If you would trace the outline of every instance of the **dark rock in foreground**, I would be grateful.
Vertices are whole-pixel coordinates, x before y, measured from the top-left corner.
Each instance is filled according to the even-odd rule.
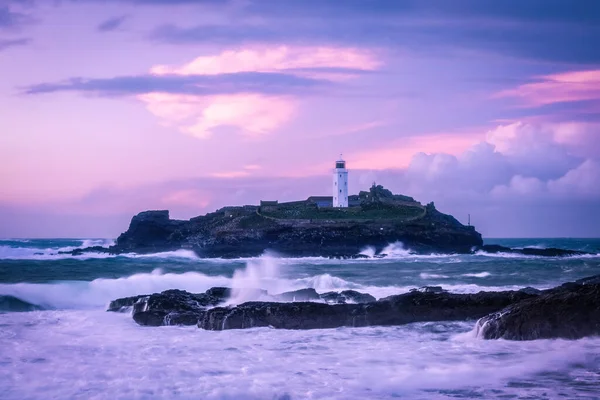
[[[273,296],[274,300],[286,302],[287,301],[316,301],[321,299],[320,295],[316,291],[315,289],[311,288],[305,288],[307,289],[302,289],[294,291],[282,293],[277,295]]]
[[[487,339],[527,340],[557,338],[574,339],[595,335],[600,335],[600,275],[562,285],[557,288],[549,290],[538,296],[509,306],[502,310],[487,316],[479,320],[476,327],[478,336]]]
[[[328,303],[338,304],[353,303],[367,303],[376,301],[376,298],[371,295],[367,293],[362,293],[352,290],[347,290],[340,292],[328,292],[320,295],[321,299]]]
[[[560,338],[575,339],[592,335],[600,335],[600,275],[566,283],[553,289],[541,291],[533,288],[525,288],[517,291],[481,292],[474,294],[454,294],[437,287],[425,287],[404,294],[391,296],[375,301],[370,295],[353,291],[333,292],[319,294],[313,289],[306,289],[269,296],[266,291],[257,290],[257,295],[276,300],[292,302],[260,301],[247,302],[236,306],[220,306],[232,295],[229,288],[213,288],[202,294],[194,294],[179,290],[170,290],[157,294],[124,298],[111,302],[108,311],[122,311],[133,307],[132,317],[138,324],[150,326],[171,325],[194,325],[207,330],[241,329],[259,327],[270,327],[280,329],[318,329],[342,327],[389,326],[420,322],[468,320],[478,320],[476,326],[479,336],[486,339],[530,340],[544,338]]]
[[[249,302],[233,307],[218,307],[207,310],[197,324],[200,328],[208,330],[240,329],[258,327],[270,327],[278,329],[318,329],[344,327],[385,326],[399,325],[417,322],[463,320],[476,319],[516,302],[533,296],[528,294],[514,291],[498,292],[482,292],[474,294],[428,293],[418,291],[389,297],[378,301],[362,304],[327,304],[307,302],[284,303],[266,302]]]
[[[107,311],[116,312],[127,312],[132,311],[132,317],[138,324],[148,326],[177,325],[194,325],[205,316],[208,307],[213,307],[223,303],[232,296],[231,288],[214,287],[204,293],[196,294],[174,289],[149,295],[141,295],[117,299],[110,302]],[[257,289],[245,289],[244,292],[253,296],[273,299],[274,302],[293,302],[322,301],[338,303],[352,302],[360,303],[373,301],[377,300],[371,295],[351,290],[343,291],[341,293],[331,292],[320,296],[312,287],[270,296],[265,290]]]
[[[198,294],[193,294],[185,291],[173,289],[158,294],[154,294],[147,296],[138,296],[133,305],[132,317],[138,324],[150,326],[173,325],[195,325],[206,307],[214,306],[225,301],[229,296],[229,289],[225,288],[214,288],[204,293]],[[120,299],[110,304],[117,302],[122,303],[132,301],[136,297],[132,298]]]

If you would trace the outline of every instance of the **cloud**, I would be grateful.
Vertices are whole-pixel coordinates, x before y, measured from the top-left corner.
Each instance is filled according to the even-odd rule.
[[[218,54],[198,57],[182,65],[157,65],[151,68],[151,73],[156,76],[175,76],[185,80],[191,77],[204,77],[209,80],[217,77],[249,74],[259,76],[281,76],[290,79],[285,91],[266,90],[268,86],[253,80],[251,86],[235,92],[212,95],[208,93],[168,93],[158,90],[137,97],[147,104],[148,110],[160,118],[164,125],[178,127],[181,131],[201,139],[211,138],[215,129],[222,126],[233,127],[246,137],[257,138],[272,133],[296,116],[299,95],[309,93],[311,88],[334,88],[336,83],[359,77],[362,73],[376,70],[382,64],[372,51],[350,48],[275,46],[271,47],[259,46],[224,51]],[[302,90],[291,90],[295,79]]]
[[[18,28],[29,21],[29,17],[24,14],[12,11],[8,6],[0,6],[0,30],[9,30]]]
[[[22,38],[20,39],[5,39],[7,40],[0,39],[0,51],[2,51],[12,47],[19,46],[23,46],[28,44],[31,43],[31,39],[27,38]]]
[[[161,75],[152,74],[137,76],[126,76],[102,79],[74,78],[61,82],[36,84],[25,88],[24,93],[29,94],[38,94],[69,91],[94,93],[105,96],[122,96],[152,93],[164,93],[203,96],[207,95],[245,93],[252,92],[271,94],[284,94],[292,92],[301,93],[315,88],[330,85],[326,81],[302,77],[290,74],[280,73],[246,72],[239,72],[214,75],[183,75],[179,74]]]
[[[493,53],[522,58],[593,64],[600,62],[600,55],[593,44],[600,40],[599,18],[599,5],[591,0],[584,0],[575,5],[559,0],[533,0],[526,3],[511,0],[504,2],[479,2],[472,0],[460,0],[449,2],[443,0],[420,2],[409,0],[381,1],[370,4],[356,0],[340,2],[332,0],[318,1],[293,0],[282,2],[274,0],[234,3],[221,9],[235,20],[235,24],[205,24],[188,26],[169,24],[158,26],[150,35],[150,39],[173,44],[206,43],[232,45],[260,43],[324,43],[340,46],[351,45],[365,47],[406,48],[416,51],[439,54],[440,50],[453,51],[463,49],[485,53]]]
[[[125,21],[128,17],[127,15],[121,15],[123,16],[114,17],[106,20],[101,23],[97,26],[97,30],[101,32],[108,32],[113,31],[122,26]]]
[[[295,114],[299,97],[317,93],[325,94],[324,89],[332,89],[343,82],[373,71],[381,65],[374,52],[351,48],[277,46],[273,47],[258,47],[224,51],[218,54],[198,57],[182,65],[158,65],[151,67],[149,75],[115,77],[102,79],[74,78],[61,82],[35,84],[23,89],[26,95],[70,91],[108,96],[135,96],[147,105],[148,110],[160,118],[163,125],[176,127],[183,132],[202,139],[212,137],[215,128],[222,126],[233,127],[246,136],[255,138],[273,132],[292,118]]]
[[[588,135],[568,136],[569,140],[565,140],[565,126],[561,124],[529,124],[518,122],[497,127],[482,135],[474,135],[453,149],[447,145],[454,142],[451,135],[432,135],[430,141],[419,139],[405,140],[405,150],[400,146],[389,146],[379,151],[360,153],[348,158],[349,168],[381,169],[370,173],[367,180],[382,179],[404,193],[428,201],[433,200],[456,204],[476,202],[489,205],[504,201],[537,201],[538,205],[570,200],[575,201],[593,200],[600,203],[600,152],[578,152],[581,147],[599,147],[597,138],[600,133],[600,124],[593,125],[571,123],[568,130],[572,132],[596,132],[596,136]],[[430,153],[418,152],[407,158],[416,143]],[[389,177],[389,168],[396,168],[397,174],[393,181]],[[478,139],[486,139],[477,143]]]
[[[348,156],[354,159],[353,164],[353,168],[378,170],[389,169],[398,169],[408,167],[414,155],[421,152],[434,153],[438,153],[445,152],[451,154],[459,154],[481,140],[483,135],[479,132],[473,133],[466,133],[435,134],[421,135],[401,139],[387,144],[386,148],[362,151]]]
[[[354,48],[337,48],[321,46],[311,47],[296,47],[281,45],[270,47],[253,47],[236,50],[227,50],[213,56],[201,56],[181,66],[158,65],[150,69],[152,73],[160,75],[164,74],[193,75],[210,75],[245,72],[249,71],[260,72],[288,72],[296,75],[316,77],[320,75],[335,76],[335,74],[348,75],[360,74],[377,69],[381,64],[373,52]]]
[[[600,101],[600,70],[580,70],[547,75],[540,77],[537,82],[529,83],[521,85],[513,89],[504,90],[495,94],[494,97],[507,97],[516,98],[522,101],[524,105],[534,107],[557,103],[576,102],[593,100]]]

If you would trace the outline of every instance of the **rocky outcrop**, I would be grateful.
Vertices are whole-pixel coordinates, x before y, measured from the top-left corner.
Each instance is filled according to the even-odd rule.
[[[371,295],[350,290],[320,294],[313,289],[306,289],[269,296],[267,292],[257,290],[256,296],[273,300],[261,302],[248,302],[235,306],[223,307],[218,305],[225,302],[232,294],[227,288],[214,288],[204,293],[194,294],[179,290],[170,290],[156,294],[118,299],[110,303],[108,311],[119,311],[132,310],[133,319],[140,325],[154,326],[167,325],[188,325],[197,324],[204,329],[217,330],[268,326],[287,329],[309,329],[348,326],[395,325],[421,321],[459,320],[479,318],[515,302],[535,295],[515,291],[505,292],[483,292],[476,294],[454,294],[437,290],[422,290],[385,298],[377,301]]]
[[[367,303],[376,301],[376,298],[371,295],[367,293],[362,293],[352,290],[347,290],[339,292],[326,292],[319,297],[327,303],[332,304],[360,303]]]
[[[531,340],[545,338],[560,338],[573,339],[600,334],[600,275],[562,284],[556,288],[542,291],[532,288],[525,288],[517,291],[481,292],[474,294],[456,294],[448,292],[439,287],[427,287],[416,289],[404,294],[391,296],[376,301],[372,296],[354,291],[332,292],[319,294],[313,289],[306,289],[269,296],[267,292],[256,289],[256,296],[274,300],[248,302],[234,306],[220,306],[233,294],[229,288],[213,288],[201,294],[194,294],[179,290],[170,290],[156,294],[117,299],[110,303],[108,311],[119,311],[132,310],[133,319],[140,325],[150,326],[171,325],[194,325],[207,330],[240,329],[258,327],[270,327],[280,329],[320,329],[341,327],[390,326],[417,322],[440,321],[477,320],[476,327],[478,336],[487,339]]]
[[[165,210],[158,211],[148,211],[142,212],[133,217],[127,231],[119,236],[117,240],[117,245],[110,248],[112,252],[119,253],[133,252],[140,253],[148,253],[174,250],[179,249],[184,241],[186,230],[186,221],[172,220],[169,217],[169,211]]]
[[[148,326],[177,325],[194,325],[205,316],[207,308],[216,306],[227,301],[234,294],[230,288],[214,287],[203,293],[195,294],[175,289],[149,295],[141,295],[117,299],[110,302],[107,311],[116,312],[131,312],[133,318],[138,324]],[[308,301],[344,303],[347,301],[357,303],[376,301],[371,295],[350,290],[339,293],[331,292],[321,295],[311,288],[270,295],[265,290],[257,289],[245,289],[243,293],[255,298],[263,298],[278,302],[304,302]]]
[[[212,288],[204,293],[198,294],[194,294],[184,291],[174,289],[146,296],[139,296],[122,299],[111,302],[111,306],[115,303],[121,304],[133,302],[133,306],[132,317],[138,324],[148,326],[175,325],[192,325],[196,324],[206,307],[215,306],[225,301],[231,294],[230,289],[226,288]],[[112,311],[110,305],[108,311]]]
[[[539,295],[507,307],[497,312],[480,319],[477,323],[476,328],[478,336],[488,339],[529,340],[554,338],[575,339],[595,335],[600,335],[600,275],[561,285],[557,288],[545,291]]]
[[[198,323],[198,327],[208,330],[240,329],[258,327],[270,327],[278,329],[319,329],[343,327],[385,326],[400,325],[416,322],[465,320],[476,319],[505,306],[533,296],[522,292],[511,291],[503,292],[484,292],[473,294],[428,293],[415,291],[405,294],[393,296],[374,302],[362,304],[328,304],[309,302],[279,303],[271,302],[249,302],[233,307],[218,307],[206,310]]]
[[[552,257],[560,257],[584,255],[589,253],[574,250],[554,248],[513,248],[497,245],[484,245],[476,248],[475,251],[481,251],[492,254],[502,253],[511,254],[516,254],[529,256]]]

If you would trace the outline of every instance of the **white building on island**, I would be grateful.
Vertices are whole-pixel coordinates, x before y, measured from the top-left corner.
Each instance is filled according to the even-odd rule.
[[[342,155],[340,153],[340,159],[336,161],[335,168],[333,172],[333,207],[348,207],[348,171],[346,168],[346,162],[342,159]]]

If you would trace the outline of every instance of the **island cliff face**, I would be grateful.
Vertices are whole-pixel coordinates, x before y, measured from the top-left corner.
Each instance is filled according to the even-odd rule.
[[[309,256],[350,257],[358,255],[365,247],[370,246],[380,252],[391,243],[402,242],[407,248],[418,253],[470,253],[474,247],[482,246],[482,236],[472,227],[463,225],[453,217],[437,211],[432,203],[424,206],[409,197],[395,195],[380,186],[373,186],[369,192],[362,192],[357,196],[350,196],[351,207],[341,209],[321,206],[313,198],[303,201],[287,203],[265,202],[260,206],[226,207],[211,213],[185,221],[169,219],[169,211],[146,211],[134,216],[128,230],[119,236],[111,252],[122,253],[126,252],[149,253],[182,249],[191,249],[202,257],[221,257],[226,258],[259,256],[269,249],[288,256]]]

